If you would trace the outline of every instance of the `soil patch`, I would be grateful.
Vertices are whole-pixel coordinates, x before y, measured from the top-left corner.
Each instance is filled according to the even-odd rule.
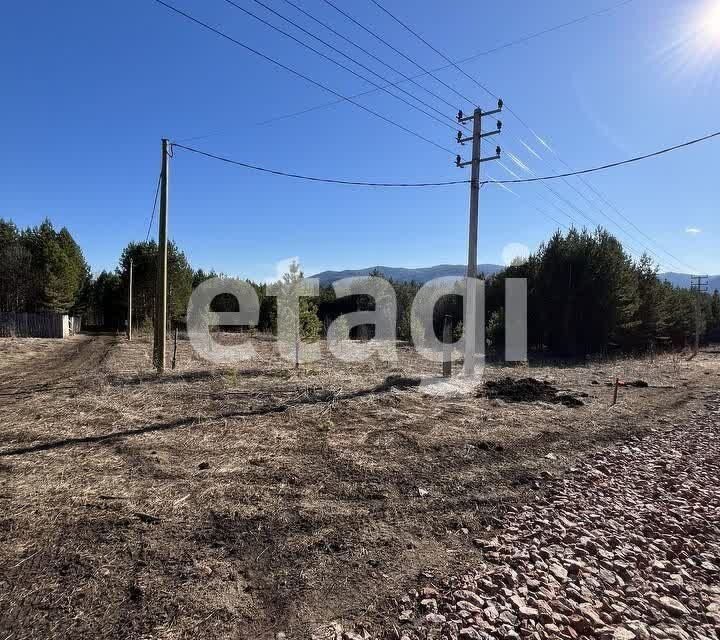
[[[530,378],[514,379],[509,376],[501,379],[488,381],[484,383],[485,395],[490,399],[500,399],[507,402],[535,402],[539,401],[562,404],[571,407],[583,406],[584,402],[570,393],[561,393],[558,389],[548,382]]]

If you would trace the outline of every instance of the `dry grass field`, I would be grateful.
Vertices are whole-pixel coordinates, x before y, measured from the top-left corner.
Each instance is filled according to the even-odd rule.
[[[66,340],[0,340],[0,640],[28,638],[271,638],[281,631],[289,638],[308,638],[315,627],[332,620],[350,620],[372,631],[396,609],[395,600],[426,573],[442,576],[473,563],[481,552],[474,542],[589,452],[660,423],[690,418],[703,390],[720,385],[720,357],[706,352],[691,361],[671,357],[566,365],[488,366],[485,380],[533,376],[583,401],[577,408],[543,401],[512,403],[489,398],[483,393],[435,396],[409,383],[413,377],[439,372],[404,347],[398,363],[372,362],[348,364],[331,359],[294,369],[274,355],[272,341],[254,337],[259,356],[239,367],[218,367],[194,358],[186,341],[179,342],[177,369],[159,378],[151,369],[149,341],[105,336],[79,336]],[[649,382],[646,388],[622,387],[615,407],[609,382],[616,378]]]

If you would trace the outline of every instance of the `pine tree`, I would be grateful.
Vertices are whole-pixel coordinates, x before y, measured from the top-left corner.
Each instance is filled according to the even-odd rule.
[[[315,341],[319,336],[322,328],[322,324],[319,319],[317,313],[318,308],[316,303],[303,296],[299,298],[300,286],[304,276],[297,262],[293,261],[282,278],[275,286],[278,302],[278,310],[284,323],[294,329],[294,334],[293,338],[295,358],[295,368],[299,367],[299,352],[301,340]],[[292,302],[298,298],[297,308]]]
[[[710,327],[714,330],[720,329],[720,292],[716,289],[713,294],[711,299],[710,308]]]
[[[38,290],[30,306],[40,309],[64,313],[71,311],[81,296],[89,275],[89,268],[79,247],[65,227],[56,233],[51,222],[47,219],[37,227],[23,231],[20,240],[32,256],[32,269],[39,281]]]

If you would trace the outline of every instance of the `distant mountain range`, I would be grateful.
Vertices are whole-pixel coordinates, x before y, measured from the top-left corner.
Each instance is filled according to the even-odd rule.
[[[467,268],[463,265],[442,264],[429,267],[413,268],[378,266],[361,269],[337,271],[325,271],[311,276],[320,280],[321,285],[327,285],[343,278],[365,276],[376,269],[387,277],[396,281],[407,282],[413,281],[423,284],[435,278],[464,276]],[[690,274],[686,274],[671,272],[657,274],[659,279],[666,280],[677,287],[690,288]],[[491,264],[478,264],[478,273],[492,275],[504,269],[503,265]],[[720,290],[720,275],[716,275],[709,278],[709,291]]]
[[[445,264],[428,267],[416,268],[409,268],[380,266],[370,267],[363,269],[336,271],[325,271],[311,277],[320,279],[321,285],[327,285],[343,278],[362,276],[366,276],[372,271],[376,269],[385,276],[395,281],[406,282],[413,281],[422,284],[436,278],[452,276],[464,276],[466,272],[466,266]],[[503,265],[489,264],[478,264],[478,273],[489,275],[495,274],[503,269]]]

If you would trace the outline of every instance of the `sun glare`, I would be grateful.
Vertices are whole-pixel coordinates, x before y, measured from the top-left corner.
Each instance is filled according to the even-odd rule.
[[[697,93],[712,90],[720,83],[720,0],[695,0],[684,7],[688,10],[678,22],[672,37],[668,38],[654,56],[655,62],[662,65],[670,81],[678,85],[682,85]]]
[[[712,0],[704,11],[699,21],[698,27],[701,33],[704,33],[706,37],[711,40],[708,44],[720,48],[720,0]]]

